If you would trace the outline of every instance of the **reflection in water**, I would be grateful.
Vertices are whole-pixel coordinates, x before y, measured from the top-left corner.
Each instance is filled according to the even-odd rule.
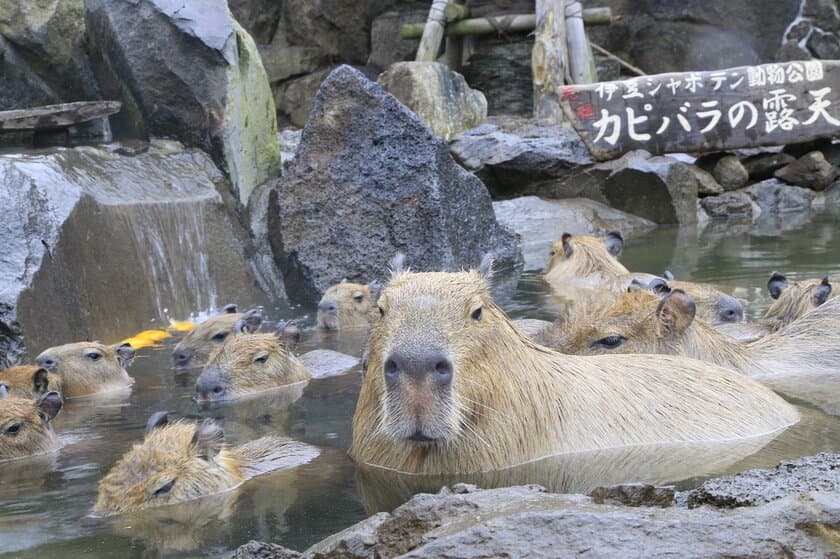
[[[441,484],[457,481],[400,476],[366,468],[358,469],[345,454],[351,440],[351,421],[360,384],[359,371],[202,409],[194,400],[197,370],[173,374],[169,354],[180,336],[176,334],[159,348],[142,348],[129,372],[136,381],[130,393],[115,398],[70,400],[54,427],[64,447],[58,453],[0,465],[0,552],[20,557],[194,557],[198,555],[225,556],[234,548],[252,539],[276,542],[299,550],[364,518],[366,510],[392,509],[417,490],[437,491]],[[266,435],[284,435],[318,446],[323,454],[309,465],[250,480],[235,491],[200,501],[107,520],[87,518],[96,497],[97,483],[132,444],[141,439],[148,416],[161,409],[193,420],[211,416],[222,425],[228,443],[235,445]],[[759,227],[710,226],[697,232],[663,228],[629,242],[621,259],[629,269],[657,273],[669,268],[680,279],[707,281],[726,287],[744,300],[750,318],[761,316],[771,302],[765,286],[771,269],[780,269],[791,279],[822,277],[840,278],[840,240],[833,216],[820,216],[809,224],[766,222]],[[780,460],[840,448],[840,417],[831,417],[813,405],[797,401],[803,420],[773,439],[746,441],[724,448],[648,447],[559,456],[499,472],[457,478],[486,486],[537,482],[558,491],[586,491],[597,485],[626,481],[677,482],[683,490],[695,486],[709,476],[774,465]],[[315,308],[267,309],[269,319],[310,316],[302,323],[303,337],[299,352],[325,347],[361,358],[368,331],[328,333],[313,330]],[[555,319],[559,310],[537,273],[523,276],[514,294],[502,304],[514,318]],[[816,389],[808,378],[796,380],[797,395],[813,391],[834,402],[840,402],[840,389],[835,382]],[[124,324],[120,333],[103,339],[113,342],[126,333]],[[155,325],[131,324],[132,333]],[[779,385],[775,387],[784,394],[792,388]],[[212,295],[203,290],[203,302]],[[200,270],[200,261],[189,265]]]

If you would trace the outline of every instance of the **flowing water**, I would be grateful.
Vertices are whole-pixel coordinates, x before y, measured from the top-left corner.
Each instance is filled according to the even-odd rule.
[[[223,556],[250,539],[273,541],[299,550],[364,518],[370,511],[392,509],[413,492],[456,481],[395,477],[356,468],[346,455],[351,435],[350,423],[360,383],[359,372],[311,383],[304,388],[203,409],[192,400],[196,372],[175,375],[169,365],[173,338],[161,347],[142,349],[130,371],[137,381],[130,395],[115,398],[70,401],[55,423],[64,447],[54,455],[0,464],[0,552],[19,557],[170,557]],[[188,418],[214,417],[223,425],[227,441],[236,444],[270,433],[282,433],[318,446],[322,455],[306,466],[253,479],[235,492],[181,506],[105,520],[87,517],[95,499],[97,482],[134,441],[141,439],[148,416],[161,409]],[[840,237],[834,215],[821,215],[809,222],[761,223],[758,227],[707,229],[701,233],[664,228],[629,241],[622,259],[630,269],[657,273],[669,268],[677,277],[719,283],[746,301],[751,319],[759,316],[771,302],[764,286],[770,271],[776,268],[794,278],[830,276],[840,282]],[[487,475],[461,477],[484,486],[534,482],[564,491],[585,491],[594,484],[641,480],[678,483],[679,488],[692,488],[708,476],[756,467],[771,467],[777,461],[840,448],[840,420],[804,402],[796,402],[804,420],[771,441],[754,440],[714,449],[646,448],[558,457]],[[524,274],[514,295],[502,303],[512,316],[550,319],[555,313],[548,292],[536,271]],[[300,351],[322,347],[360,355],[365,337],[359,334],[336,337],[306,329]],[[266,311],[275,320],[289,312],[279,308]],[[213,294],[205,290],[201,303],[208,304]],[[312,312],[312,308],[298,308],[297,317]]]

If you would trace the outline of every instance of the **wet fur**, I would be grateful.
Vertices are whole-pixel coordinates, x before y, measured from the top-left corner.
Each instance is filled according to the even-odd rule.
[[[244,313],[222,313],[213,316],[202,322],[184,336],[182,340],[173,348],[173,355],[186,350],[192,353],[187,367],[197,367],[203,365],[211,353],[224,342],[211,339],[219,332],[227,332],[229,337],[233,332],[234,327],[239,320],[243,318]]]
[[[39,409],[38,403],[34,398],[11,396],[0,397],[0,461],[22,458],[58,450],[59,444],[50,421]],[[14,435],[7,434],[7,429],[13,424],[20,424],[20,430]]]
[[[32,365],[22,365],[13,367],[0,371],[0,384],[5,384],[9,389],[10,394],[31,398],[35,398],[40,395],[36,393],[33,383],[33,376],[40,368]],[[46,390],[53,390],[62,393],[62,382],[61,377],[53,373],[47,373],[48,381]]]
[[[130,387],[134,381],[128,374],[119,359],[116,346],[110,346],[96,342],[79,342],[52,347],[41,353],[36,360],[39,364],[42,358],[50,357],[56,361],[55,368],[45,367],[52,373],[60,378],[60,383],[63,398],[71,398],[124,389]],[[86,354],[97,351],[101,356],[97,361],[92,361]]]
[[[378,314],[374,296],[369,285],[344,282],[329,287],[324,294],[318,306],[331,302],[337,307],[337,323],[332,317],[326,316],[324,312],[319,309],[317,321],[320,328],[337,329],[368,327],[377,318]],[[353,298],[359,295],[363,298],[358,302]]]

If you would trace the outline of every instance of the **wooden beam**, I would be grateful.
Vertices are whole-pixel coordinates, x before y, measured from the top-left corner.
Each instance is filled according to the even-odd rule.
[[[593,54],[588,42],[582,18],[582,6],[580,2],[573,2],[566,5],[565,12],[566,38],[570,78],[570,83],[579,84],[593,83],[597,81],[597,73]]]
[[[61,128],[84,123],[116,113],[121,109],[121,103],[117,101],[91,101],[89,102],[77,102],[6,111],[0,111],[0,131],[22,131],[52,129]]]
[[[559,124],[564,120],[557,93],[568,79],[568,61],[566,49],[565,0],[536,0],[536,33],[532,55],[532,62],[534,115],[535,119],[544,120]]]
[[[469,36],[496,33],[498,26],[510,32],[530,32],[536,28],[536,14],[520,14],[512,15],[482,18],[465,19],[446,26],[445,32],[446,36]],[[612,20],[611,8],[589,8],[582,11],[584,25],[601,25],[610,24]],[[426,24],[421,23],[404,24],[401,29],[401,35],[403,39],[417,39],[422,37]],[[488,19],[493,20],[492,24]]]
[[[433,0],[426,23],[423,29],[415,60],[418,61],[436,61],[446,26],[444,10],[449,0]]]

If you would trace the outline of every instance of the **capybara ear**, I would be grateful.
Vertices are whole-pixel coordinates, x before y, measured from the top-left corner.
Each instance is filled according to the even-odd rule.
[[[571,256],[573,252],[573,248],[571,242],[572,234],[568,233],[569,232],[564,232],[561,237],[562,244],[564,249],[565,256],[567,257]]]
[[[624,245],[623,237],[621,235],[619,231],[610,231],[604,238],[604,243],[608,252],[612,255],[616,257],[620,255],[623,249]]]
[[[656,336],[661,338],[669,336],[680,335],[687,329],[694,319],[696,312],[696,305],[693,299],[683,291],[678,289],[674,289],[661,300],[656,310],[654,322]]]
[[[815,306],[819,306],[823,304],[827,300],[831,293],[832,287],[829,281],[829,277],[824,277],[819,285],[815,289],[812,295],[812,301]]]
[[[123,343],[114,347],[117,358],[122,368],[128,368],[132,363],[136,355],[135,351],[129,343]]]
[[[9,388],[7,384],[0,383],[0,398],[3,398],[8,397],[9,393]]]
[[[47,392],[49,386],[48,371],[44,368],[39,368],[33,373],[32,380],[34,395],[39,396]]]
[[[384,287],[382,283],[376,280],[374,280],[368,284],[368,290],[369,290],[372,302],[374,303],[378,302],[379,297]]]
[[[665,270],[663,274],[663,277],[668,281],[673,281],[676,279],[675,278],[673,274],[670,270]]]
[[[664,279],[660,278],[653,278],[649,283],[647,288],[652,292],[661,296],[671,293],[671,288]]]
[[[154,430],[161,427],[165,426],[169,424],[169,417],[168,412],[164,411],[158,411],[153,414],[150,418],[147,423],[145,434],[147,435]]]
[[[486,279],[489,279],[492,275],[492,269],[495,258],[494,254],[492,252],[488,252],[484,254],[481,262],[478,267],[477,271],[480,275]]]
[[[234,314],[238,312],[238,308],[236,304],[228,304],[223,307],[222,312],[224,314]]]
[[[301,338],[301,333],[299,328],[294,321],[281,321],[278,325],[275,335],[280,339],[284,347],[287,352],[293,352],[297,346]]]
[[[224,441],[224,435],[222,429],[211,419],[205,419],[201,424],[197,426],[191,442],[198,456],[208,461],[213,460],[220,450]]]
[[[398,274],[406,271],[406,256],[402,251],[398,251],[391,260],[389,264],[392,274]]]
[[[58,392],[50,391],[40,396],[37,402],[37,405],[39,412],[44,420],[48,422],[55,418],[59,413],[63,406],[63,401]]]
[[[248,311],[238,320],[234,326],[234,333],[244,333],[251,334],[258,331],[262,323],[263,318],[259,310],[260,309],[252,309]]]
[[[767,287],[770,294],[773,299],[778,299],[784,289],[788,287],[789,283],[785,276],[777,271],[773,271],[768,281]]]

